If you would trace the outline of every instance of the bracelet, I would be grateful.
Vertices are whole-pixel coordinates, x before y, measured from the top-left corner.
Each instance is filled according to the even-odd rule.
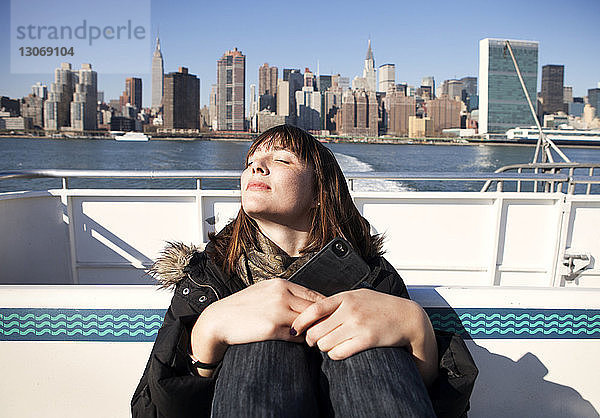
[[[205,363],[198,360],[190,353],[188,353],[190,357],[192,363],[191,363],[193,367],[209,370],[213,370],[217,368],[221,363],[221,361],[220,361],[213,363]]]

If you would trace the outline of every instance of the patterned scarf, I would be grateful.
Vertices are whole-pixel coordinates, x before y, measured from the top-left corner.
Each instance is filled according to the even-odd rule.
[[[291,257],[266,236],[257,230],[257,246],[253,246],[248,250],[247,254],[242,254],[236,266],[236,272],[241,279],[248,285],[264,280],[274,278],[287,279],[310,259],[317,252],[306,253],[298,257]]]

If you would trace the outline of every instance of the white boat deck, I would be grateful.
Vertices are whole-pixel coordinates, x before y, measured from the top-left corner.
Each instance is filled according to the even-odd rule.
[[[407,282],[412,296],[426,308],[435,327],[463,333],[481,372],[472,399],[471,417],[528,416],[597,416],[600,409],[597,356],[600,351],[600,268],[596,262],[600,255],[600,195],[587,194],[506,192],[356,192],[352,192],[357,206],[378,233],[385,233],[387,257]],[[129,399],[141,374],[171,293],[154,289],[144,271],[168,241],[207,242],[209,232],[221,229],[239,209],[239,190],[157,190],[71,189],[65,188],[38,192],[0,193],[0,324],[0,357],[12,360],[5,363],[0,412],[1,416],[129,416]]]

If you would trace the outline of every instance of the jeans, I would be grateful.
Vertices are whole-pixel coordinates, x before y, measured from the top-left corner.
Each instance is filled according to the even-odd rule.
[[[217,417],[332,417],[435,417],[426,389],[410,354],[402,348],[376,348],[367,350],[340,361],[331,360],[327,355],[305,345],[281,341],[266,341],[262,342],[230,346],[226,353],[216,382],[211,415]]]

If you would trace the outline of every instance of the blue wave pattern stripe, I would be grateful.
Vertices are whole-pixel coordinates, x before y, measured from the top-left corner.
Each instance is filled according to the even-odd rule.
[[[52,309],[30,308],[0,308],[0,340],[9,341],[91,341],[114,342],[153,342],[162,324],[166,309]]]
[[[458,309],[444,308],[425,308],[430,318],[434,328],[457,333],[465,338],[471,339],[600,339],[600,310],[570,309],[511,309],[477,308]]]
[[[115,342],[153,342],[162,323],[166,309],[59,309],[21,308],[0,308],[0,341],[92,341]],[[454,309],[448,308],[426,308],[434,328],[454,332],[468,339],[551,339],[600,339],[600,310],[530,309],[504,309],[482,308]]]

